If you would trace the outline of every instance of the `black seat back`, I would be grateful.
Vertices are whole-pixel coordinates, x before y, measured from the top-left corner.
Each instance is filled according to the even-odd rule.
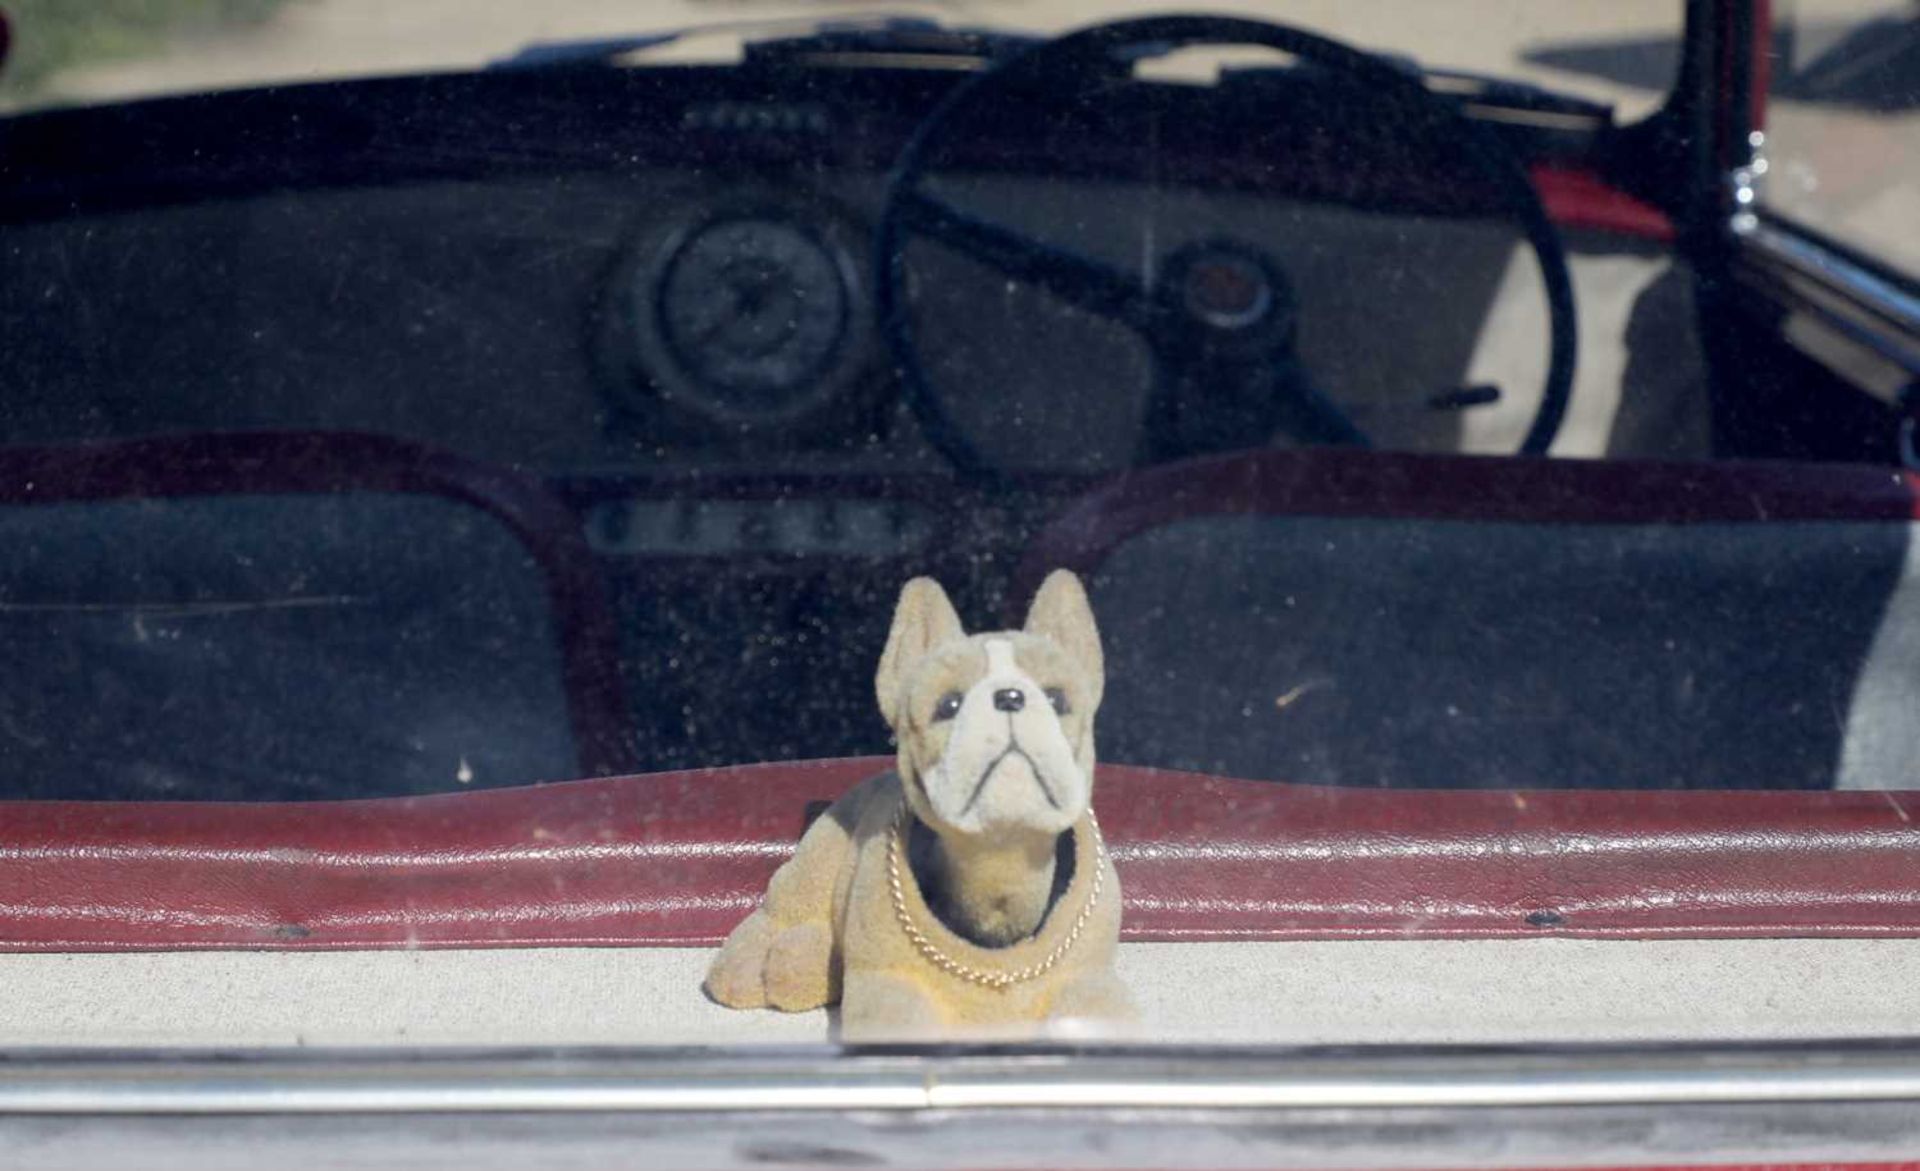
[[[1085,570],[1108,649],[1110,684],[1099,722],[1102,754],[1113,761],[1324,784],[1424,787],[1899,787],[1920,784],[1920,577],[1912,557],[1913,493],[1897,475],[1875,470],[1663,466],[1272,452],[1171,467],[1131,478],[1088,499],[1043,537],[1028,573],[1056,563]]]
[[[365,435],[210,436],[0,452],[0,480],[11,486],[0,514],[0,730],[0,796],[38,798],[283,800],[396,794],[534,782],[619,770],[618,686],[593,642],[611,628],[559,506],[514,477],[410,445]]]

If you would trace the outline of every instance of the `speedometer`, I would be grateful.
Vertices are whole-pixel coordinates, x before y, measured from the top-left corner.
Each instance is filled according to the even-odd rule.
[[[662,279],[658,304],[661,334],[678,362],[707,389],[742,411],[780,410],[810,386],[845,342],[851,295],[844,266],[827,245],[796,224],[763,218],[738,218],[710,223],[691,233],[673,253]]]
[[[861,432],[886,383],[874,376],[876,351],[862,278],[870,261],[865,232],[828,200],[748,187],[730,191],[690,192],[673,214],[649,218],[629,248],[601,312],[602,353],[614,396],[644,433],[776,445]]]

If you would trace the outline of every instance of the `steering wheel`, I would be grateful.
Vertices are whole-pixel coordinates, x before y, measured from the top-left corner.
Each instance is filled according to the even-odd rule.
[[[1335,402],[1313,386],[1293,355],[1293,315],[1281,272],[1253,250],[1196,244],[1167,258],[1152,286],[1107,263],[1040,240],[957,208],[922,189],[932,149],[969,109],[1003,89],[1079,78],[1109,84],[1135,60],[1193,46],[1257,45],[1290,54],[1299,62],[1355,81],[1401,123],[1448,135],[1448,143],[1485,173],[1498,208],[1519,225],[1537,258],[1549,305],[1550,353],[1544,391],[1519,453],[1544,454],[1563,421],[1577,359],[1574,302],[1564,245],[1516,154],[1486,127],[1462,114],[1453,102],[1431,93],[1414,71],[1314,34],[1260,20],[1176,14],[1099,25],[1021,50],[955,87],[919,126],[894,161],[876,231],[878,324],[908,398],[933,443],[965,474],[992,479],[1002,473],[957,423],[925,374],[904,293],[906,247],[914,237],[927,238],[1087,312],[1118,322],[1141,337],[1153,357],[1154,382],[1143,462],[1211,449],[1205,436],[1165,447],[1168,428],[1178,429],[1183,389],[1208,401],[1193,409],[1224,409],[1228,424],[1214,433],[1244,447],[1249,425],[1287,433],[1300,442],[1371,447],[1369,437]]]

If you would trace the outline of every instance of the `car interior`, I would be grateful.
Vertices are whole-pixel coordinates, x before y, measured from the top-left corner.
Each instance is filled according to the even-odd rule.
[[[8,504],[8,638],[31,671],[9,675],[9,720],[37,755],[13,796],[256,800],[367,796],[872,751],[877,729],[865,681],[892,591],[910,570],[934,572],[982,616],[1017,609],[1016,570],[1116,475],[1183,495],[1182,463],[1233,451],[1265,470],[1321,445],[1295,480],[1347,463],[1423,479],[1440,515],[1500,473],[1482,458],[1403,465],[1364,451],[1692,462],[1787,458],[1894,465],[1894,412],[1807,362],[1701,286],[1712,264],[1681,207],[1646,189],[1691,81],[1641,123],[1530,94],[1496,109],[1435,92],[1400,67],[1240,22],[1129,29],[1120,49],[1268,42],[1322,56],[1222,68],[1216,82],[1112,81],[1114,45],[1062,42],[950,100],[950,74],[885,66],[899,46],[965,63],[1006,50],[977,35],[859,28],[754,44],[739,67],[615,68],[593,61],[180,97],[9,119],[0,305],[9,339],[8,445],[51,468]],[[1904,674],[1915,613],[1897,485],[1860,476],[1863,511],[1755,527],[1737,481],[1646,493],[1610,527],[1565,524],[1563,496],[1611,497],[1610,484],[1527,460],[1540,487],[1493,523],[1392,528],[1429,505],[1325,515],[1308,494],[1215,530],[1149,533],[1094,569],[1096,601],[1144,641],[1107,717],[1127,764],[1224,766],[1231,775],[1393,786],[1821,787],[1887,776],[1843,752],[1848,714]],[[531,543],[592,560],[545,584],[490,569],[512,536],[472,515],[458,534],[494,550],[429,547],[448,494],[370,499],[356,434],[416,444],[546,495]],[[628,704],[610,757],[581,751],[562,658],[617,659]],[[114,493],[65,452],[154,437],[226,437],[187,465],[148,447],[172,482]],[[1184,680],[1200,662],[1230,667],[1207,682],[1201,724],[1144,702],[1153,669]],[[1256,649],[1206,590],[1302,600]],[[312,495],[225,474],[217,460],[272,464],[287,443],[311,448]],[[404,574],[390,548],[463,573],[437,584],[334,579],[344,561]],[[1475,765],[1408,743],[1417,771],[1385,747],[1403,721],[1501,762]],[[559,607],[607,606],[592,647],[556,646]],[[1245,750],[1178,747],[1208,719],[1247,723]],[[1343,672],[1422,675],[1418,712]],[[279,730],[313,724],[365,749],[320,754]],[[1787,716],[1758,738],[1734,730],[1789,692]],[[126,739],[110,766],[75,709]],[[279,685],[222,668],[246,644]],[[1553,728],[1571,716],[1594,722],[1571,755]],[[107,561],[76,593],[76,542]],[[72,671],[70,642],[121,649]],[[747,696],[804,693],[807,718]],[[1272,700],[1300,684],[1315,689],[1283,715]],[[1167,606],[1194,628],[1136,620]]]

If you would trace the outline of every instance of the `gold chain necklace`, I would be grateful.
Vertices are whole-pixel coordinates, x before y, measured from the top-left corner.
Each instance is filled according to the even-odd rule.
[[[1084,931],[1100,899],[1103,890],[1105,861],[1104,846],[1097,821],[1091,809],[1086,814],[1092,837],[1093,885],[1088,897],[1064,939],[1041,960],[1014,971],[984,971],[956,960],[944,953],[914,922],[908,911],[903,884],[901,857],[911,818],[911,807],[904,798],[894,824],[888,851],[888,879],[893,910],[901,928],[923,957],[940,969],[960,979],[999,991],[1034,979],[1053,969],[1074,946]]]

